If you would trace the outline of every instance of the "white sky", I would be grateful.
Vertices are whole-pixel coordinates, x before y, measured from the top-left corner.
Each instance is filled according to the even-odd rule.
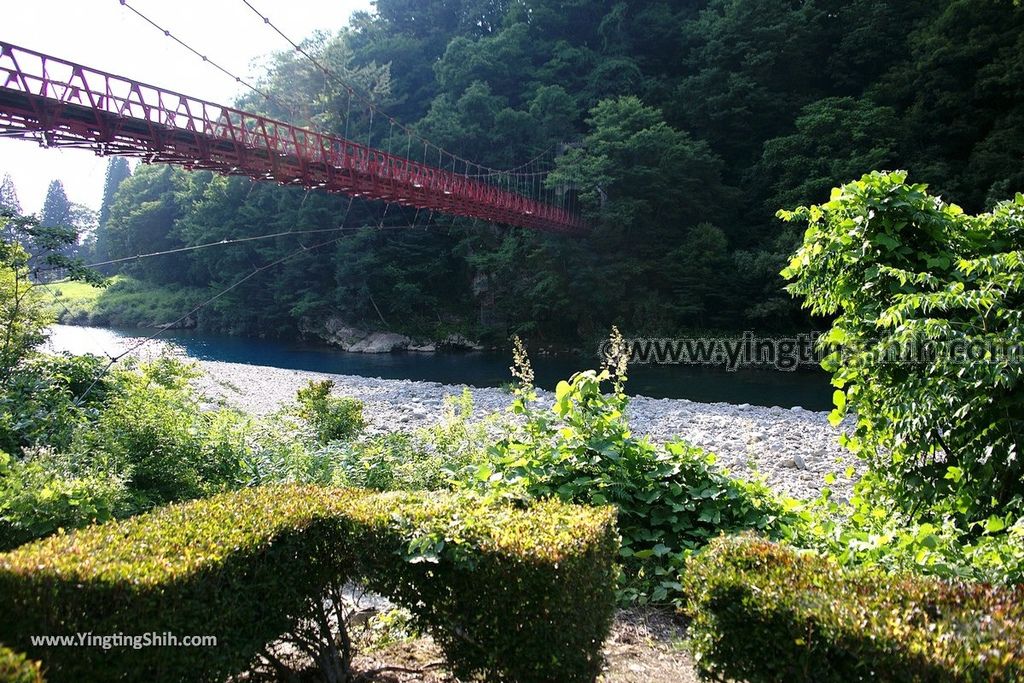
[[[242,87],[158,31],[114,0],[0,0],[0,40],[218,103],[229,104]],[[233,73],[249,76],[251,60],[289,48],[288,44],[239,0],[128,0],[138,10]],[[0,139],[0,176],[12,174],[24,212],[39,212],[50,180],[60,178],[70,199],[98,210],[101,200],[106,160],[84,150],[44,149],[29,141]],[[346,24],[353,10],[370,9],[371,0],[249,0],[291,38],[297,41],[318,29],[337,30]]]

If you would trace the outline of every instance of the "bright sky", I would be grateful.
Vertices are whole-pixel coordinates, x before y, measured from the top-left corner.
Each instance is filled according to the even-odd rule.
[[[229,104],[242,87],[152,27],[115,0],[33,0],[29,2],[3,2],[0,40],[218,103]],[[291,47],[240,0],[128,0],[131,5],[233,73],[249,76],[253,60]],[[0,176],[12,174],[24,212],[39,212],[50,180],[60,178],[70,199],[98,210],[101,199],[106,160],[84,150],[44,149],[29,141],[0,139]],[[371,0],[249,0],[254,6],[269,17],[286,35],[297,41],[318,29],[337,30],[346,24],[353,11],[370,8]]]

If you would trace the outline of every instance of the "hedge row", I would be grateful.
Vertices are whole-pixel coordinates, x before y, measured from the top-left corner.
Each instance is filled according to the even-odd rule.
[[[790,680],[845,683],[855,681],[1024,681],[1024,589],[948,582],[915,575],[894,576],[875,571],[843,570],[831,560],[748,536],[718,539],[688,563],[685,584],[690,600],[692,646],[702,671],[716,678],[760,682]]]
[[[261,646],[288,631],[301,605],[335,581],[356,579],[411,610],[438,642],[457,676],[485,675],[490,680],[531,681],[593,681],[600,667],[600,649],[611,622],[617,538],[612,508],[584,508],[548,501],[524,510],[465,496],[401,493],[291,486],[253,489],[160,509],[148,514],[45,539],[0,556],[0,602],[6,609],[0,624],[0,640],[43,661],[49,681],[136,680],[219,680],[245,669]],[[31,634],[76,634],[135,634],[216,635],[216,647],[163,648],[37,648],[27,642]]]
[[[0,683],[43,683],[43,678],[40,669],[40,664],[29,659],[24,655],[13,651],[0,644]]]

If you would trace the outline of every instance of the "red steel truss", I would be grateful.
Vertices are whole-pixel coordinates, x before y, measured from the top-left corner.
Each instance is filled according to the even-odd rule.
[[[0,136],[35,139],[49,146],[83,147],[100,153],[136,156],[151,162],[161,162],[307,187],[530,229],[567,234],[582,234],[588,229],[583,220],[569,211],[461,174],[417,162],[355,142],[176,93],[5,43],[0,41]]]

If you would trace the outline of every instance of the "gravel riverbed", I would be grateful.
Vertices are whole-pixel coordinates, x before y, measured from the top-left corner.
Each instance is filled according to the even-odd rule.
[[[825,485],[824,478],[830,471],[838,476],[831,488],[839,495],[847,495],[850,484],[843,474],[849,465],[859,470],[859,461],[838,445],[839,429],[830,426],[825,412],[720,403],[699,403],[683,399],[658,399],[639,396],[632,398],[629,417],[633,430],[659,443],[679,438],[718,454],[720,465],[741,478],[759,474],[777,491],[799,498],[815,497]],[[296,391],[310,380],[333,379],[336,394],[358,398],[365,403],[364,412],[370,431],[411,430],[438,421],[445,396],[460,396],[466,386],[330,374],[215,361],[198,361],[206,375],[197,384],[210,402],[223,403],[255,415],[270,414],[294,398]],[[506,411],[512,397],[504,389],[469,387],[474,401],[474,416]],[[553,393],[539,392],[542,404],[553,403]]]

